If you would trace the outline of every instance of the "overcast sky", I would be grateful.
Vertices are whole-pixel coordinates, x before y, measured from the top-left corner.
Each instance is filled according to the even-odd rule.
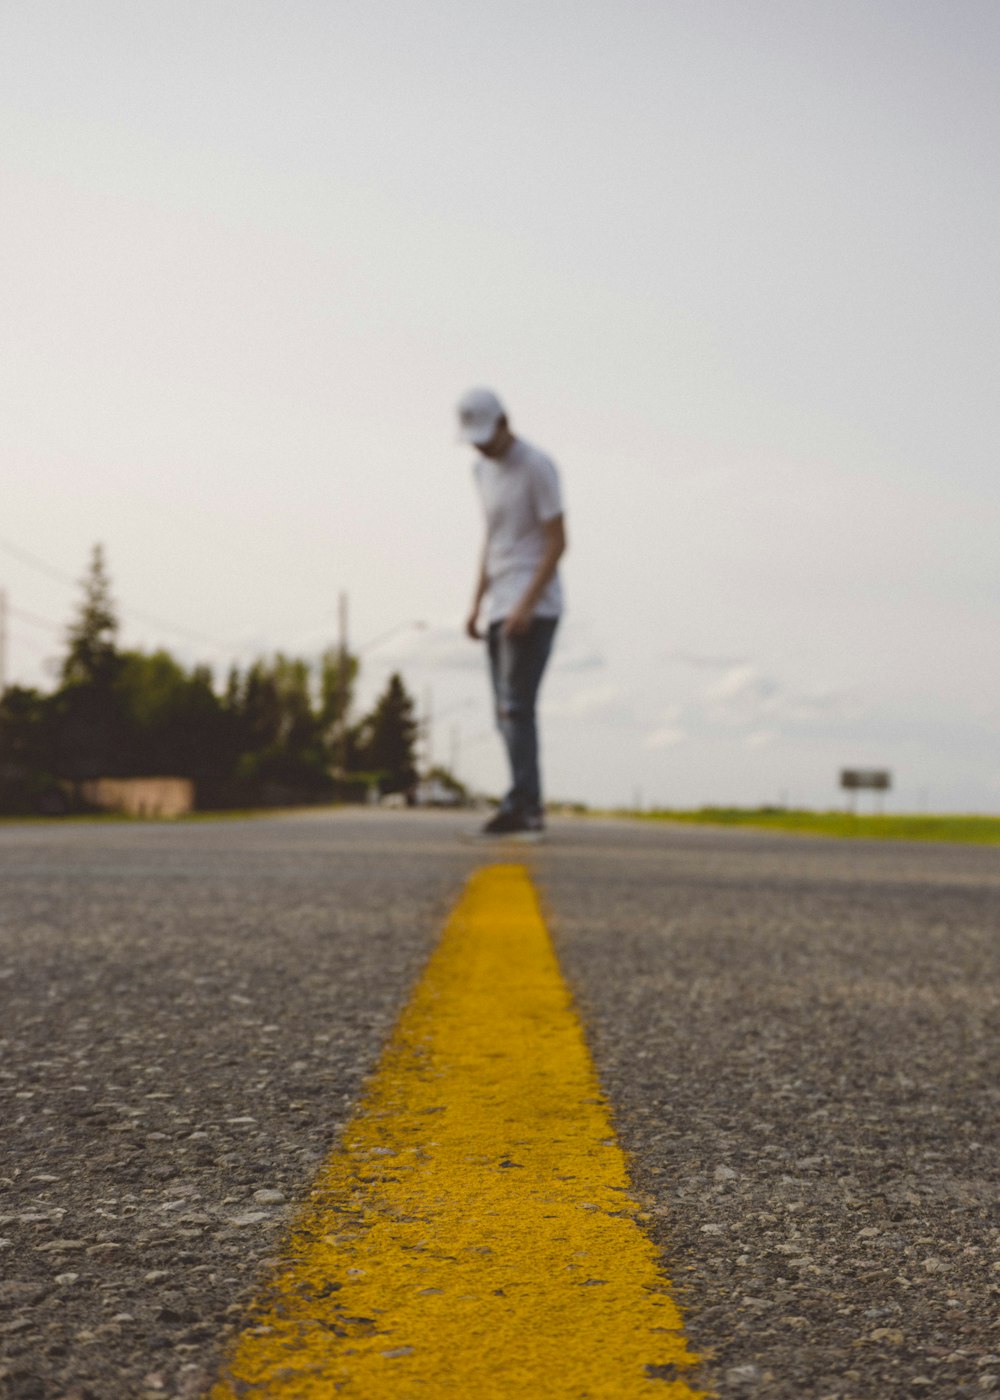
[[[995,0],[373,0],[23,0],[0,16],[0,288],[0,581],[11,607],[8,678],[47,686],[92,544],[104,542],[127,643],[225,666],[274,649],[309,656],[335,637],[338,593],[350,593],[351,642],[364,650],[363,705],[395,666],[434,713],[434,752],[480,788],[499,790],[504,770],[488,713],[482,654],[462,636],[482,530],[467,450],[456,443],[454,401],[473,383],[497,388],[517,430],[553,455],[562,470],[571,550],[563,568],[568,610],[542,699],[548,793],[602,804],[835,803],[841,765],[890,766],[896,809],[1000,810],[997,467],[1000,442],[1000,9]]]

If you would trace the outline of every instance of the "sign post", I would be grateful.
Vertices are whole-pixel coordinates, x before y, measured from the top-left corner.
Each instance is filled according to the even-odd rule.
[[[856,814],[856,792],[865,789],[876,792],[876,809],[878,816],[883,814],[883,794],[891,788],[892,776],[890,770],[874,769],[842,769],[840,775],[840,787],[850,793],[848,809],[852,814]]]

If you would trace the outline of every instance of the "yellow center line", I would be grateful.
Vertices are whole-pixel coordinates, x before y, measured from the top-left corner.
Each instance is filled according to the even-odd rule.
[[[283,1265],[258,1302],[210,1400],[241,1396],[364,1397],[368,1400],[530,1400],[637,1399],[692,1400],[699,1395],[682,1377],[699,1360],[686,1347],[680,1315],[658,1266],[657,1252],[640,1227],[623,1156],[527,873],[521,866],[496,865],[474,874],[380,1062],[355,1118],[325,1166],[293,1231]]]

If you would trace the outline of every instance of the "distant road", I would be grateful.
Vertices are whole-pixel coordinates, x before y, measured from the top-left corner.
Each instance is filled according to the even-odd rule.
[[[200,1396],[212,1383],[221,1353],[278,1249],[287,1220],[340,1132],[469,875],[484,862],[527,859],[565,975],[574,992],[646,1219],[684,1312],[688,1338],[720,1395],[849,1400],[982,1396],[1000,1371],[995,1315],[1000,1278],[997,1161],[1000,862],[990,848],[823,840],[701,828],[557,821],[545,847],[494,851],[459,840],[468,818],[426,813],[341,812],[175,825],[0,825],[0,1063],[4,1129],[0,1160],[0,1394],[15,1397]]]

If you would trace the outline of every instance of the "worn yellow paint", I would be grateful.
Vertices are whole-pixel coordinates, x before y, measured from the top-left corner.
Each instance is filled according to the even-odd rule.
[[[211,1394],[212,1400],[238,1396],[345,1397],[369,1400],[581,1400],[599,1397],[692,1400],[699,1394],[683,1377],[698,1360],[686,1347],[681,1322],[630,1194],[626,1166],[528,876],[520,866],[488,866],[473,877],[344,1137],[322,1172],[292,1235],[287,1256]]]

